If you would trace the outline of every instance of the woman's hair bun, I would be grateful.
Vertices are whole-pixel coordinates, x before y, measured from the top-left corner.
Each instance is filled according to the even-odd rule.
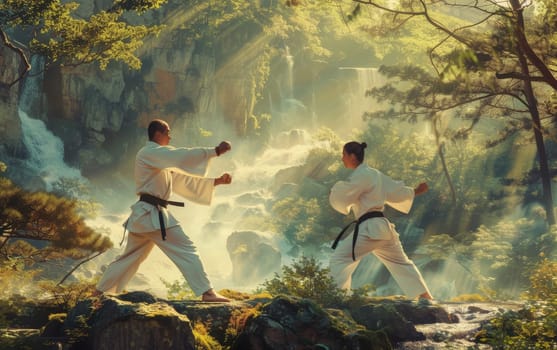
[[[362,142],[361,145],[362,149],[365,149],[367,147],[367,143],[366,142]]]

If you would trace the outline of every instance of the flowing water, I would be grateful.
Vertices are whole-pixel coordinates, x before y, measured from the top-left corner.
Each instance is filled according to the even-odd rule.
[[[475,343],[474,338],[481,324],[497,316],[504,311],[517,310],[521,308],[522,304],[515,302],[487,303],[441,303],[440,306],[444,307],[449,313],[454,314],[458,317],[459,323],[439,323],[424,325],[416,325],[416,329],[426,337],[425,341],[405,342],[398,345],[394,350],[439,350],[484,349],[493,349],[488,345]]]

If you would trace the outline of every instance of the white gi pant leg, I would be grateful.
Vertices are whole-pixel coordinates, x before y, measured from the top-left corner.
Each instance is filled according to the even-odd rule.
[[[166,240],[162,240],[161,234],[160,230],[144,233],[137,233],[129,232],[126,247],[123,254],[110,264],[108,266],[97,286],[97,290],[108,293],[117,293],[122,292],[129,281],[137,271],[141,263],[145,260],[155,244],[172,260],[184,276],[190,287],[196,295],[200,295],[208,290],[212,288],[199,256],[196,248],[191,240],[189,239],[180,226],[174,226],[166,229]]]
[[[422,276],[415,265],[407,256],[403,250],[398,234],[393,229],[390,235],[390,239],[373,239],[365,232],[360,231],[357,240],[355,249],[356,261],[352,261],[352,238],[353,232],[339,243],[331,256],[329,266],[332,277],[338,287],[347,290],[351,288],[352,275],[363,257],[369,253],[373,253],[384,264],[400,287],[408,297],[413,299],[424,293],[429,291],[425,282]]]

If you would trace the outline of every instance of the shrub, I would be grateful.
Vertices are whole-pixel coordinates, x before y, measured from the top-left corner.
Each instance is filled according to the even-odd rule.
[[[263,283],[264,289],[274,296],[285,294],[310,299],[324,306],[333,306],[342,303],[343,299],[346,295],[346,292],[338,288],[330,275],[328,268],[322,268],[315,259],[302,256],[301,258],[293,262],[292,266],[282,266],[282,277],[276,273],[274,278]]]
[[[525,308],[517,312],[507,312],[496,318],[482,328],[476,338],[481,342],[487,343],[495,349],[511,349],[515,350],[528,349],[554,349],[557,341],[557,262],[545,259],[540,262],[530,276],[531,288],[525,295],[527,299]]]

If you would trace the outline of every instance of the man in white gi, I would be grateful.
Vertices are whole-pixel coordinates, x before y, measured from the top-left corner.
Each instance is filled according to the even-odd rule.
[[[426,192],[428,188],[426,183],[419,184],[415,189],[405,186],[401,181],[396,181],[363,163],[366,144],[352,141],[344,145],[342,160],[346,168],[355,170],[346,181],[339,181],[332,187],[329,198],[331,206],[340,213],[348,215],[352,209],[356,219],[354,228],[346,237],[342,237],[344,232],[352,225],[347,226],[339,236],[333,245],[334,251],[330,259],[330,266],[331,275],[339,288],[350,289],[351,285],[352,275],[364,255],[372,253],[383,263],[390,272],[405,294],[412,299],[417,298],[433,299],[427,286],[416,266],[407,256],[403,250],[398,234],[393,224],[388,221],[383,215],[384,206],[387,205],[403,213],[408,213],[412,205],[415,196]]]
[[[141,263],[145,260],[155,244],[173,261],[184,276],[194,293],[202,296],[202,301],[213,302],[228,302],[229,300],[213,290],[195,246],[182,229],[176,218],[166,208],[167,204],[183,206],[183,203],[168,201],[171,194],[175,193],[193,202],[205,205],[210,205],[215,185],[231,184],[231,176],[226,173],[217,178],[205,178],[211,158],[222,155],[231,149],[230,143],[223,141],[215,148],[186,148],[169,146],[170,138],[170,126],[164,121],[156,118],[148,126],[149,141],[137,154],[135,164],[136,193],[141,197],[131,208],[132,212],[126,224],[129,233],[126,247],[122,255],[109,265],[97,285],[97,293],[118,293],[122,291],[138,269]]]

